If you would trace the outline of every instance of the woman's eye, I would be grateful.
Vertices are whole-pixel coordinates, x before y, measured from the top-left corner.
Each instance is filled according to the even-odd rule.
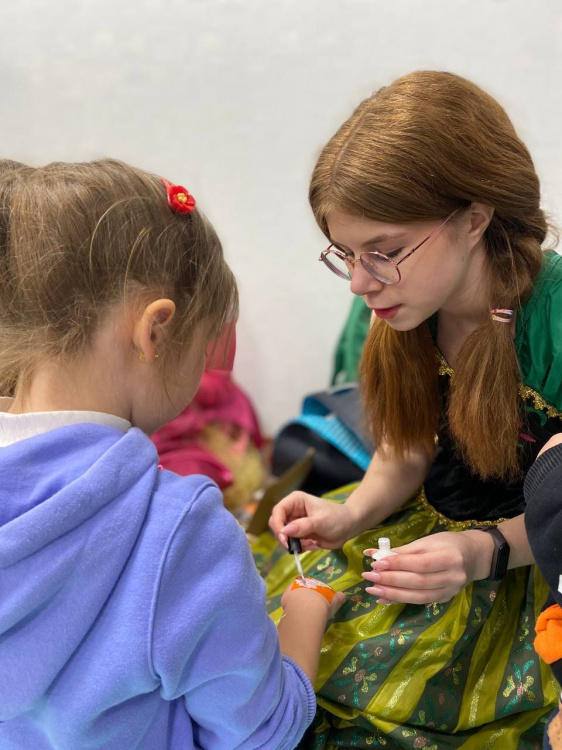
[[[393,259],[397,257],[402,252],[404,248],[403,247],[395,250],[384,253],[388,258]]]

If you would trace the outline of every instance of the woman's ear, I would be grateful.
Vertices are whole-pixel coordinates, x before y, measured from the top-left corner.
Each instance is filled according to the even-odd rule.
[[[470,207],[468,233],[468,237],[471,247],[475,246],[479,243],[483,236],[492,219],[494,212],[493,208],[484,204],[476,203],[472,203]]]
[[[174,317],[176,310],[175,303],[168,299],[158,299],[145,307],[135,323],[133,331],[133,343],[138,355],[141,360],[152,361],[159,358],[159,353],[163,348],[167,333],[166,329]]]

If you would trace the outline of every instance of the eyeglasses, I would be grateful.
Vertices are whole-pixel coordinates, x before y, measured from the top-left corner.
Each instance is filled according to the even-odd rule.
[[[348,281],[352,278],[352,273],[358,261],[375,278],[385,284],[394,285],[400,282],[401,274],[398,266],[408,258],[434,235],[460,210],[456,209],[424,239],[406,255],[398,261],[394,261],[389,257],[377,251],[370,251],[362,253],[357,259],[333,243],[321,254],[319,261],[323,262],[335,275]]]

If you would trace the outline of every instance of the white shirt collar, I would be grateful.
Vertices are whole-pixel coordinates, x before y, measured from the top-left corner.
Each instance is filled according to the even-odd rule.
[[[38,412],[19,414],[13,414],[7,412],[13,399],[0,396],[0,448],[66,425],[90,423],[105,425],[125,433],[132,427],[130,422],[114,415],[99,412],[87,411],[68,411]]]

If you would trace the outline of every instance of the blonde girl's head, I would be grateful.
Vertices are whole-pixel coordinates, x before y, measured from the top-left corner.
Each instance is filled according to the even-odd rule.
[[[206,343],[217,336],[237,314],[238,299],[236,285],[214,229],[198,208],[189,213],[177,213],[169,205],[165,186],[157,176],[115,160],[106,159],[89,163],[55,163],[36,169],[8,161],[0,163],[0,394],[14,393],[22,404],[36,379],[54,366],[61,376],[96,353],[117,364],[108,377],[114,380],[115,389],[131,409],[132,420],[149,432],[183,407],[182,390],[191,398]],[[152,391],[172,394],[172,410],[164,408],[165,397],[155,399],[161,404],[152,415],[145,414],[152,399],[148,390],[135,404],[124,391],[138,387],[145,377]],[[198,365],[189,366],[189,352],[197,351]],[[181,383],[185,373],[190,373],[190,384]]]

